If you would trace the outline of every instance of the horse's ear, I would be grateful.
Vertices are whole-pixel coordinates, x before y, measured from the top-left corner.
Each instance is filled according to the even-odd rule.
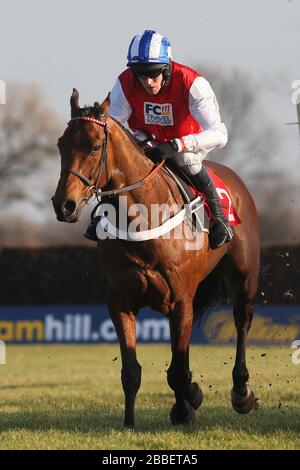
[[[107,115],[109,111],[110,105],[110,94],[109,92],[107,96],[100,106],[101,112],[101,114]]]
[[[77,90],[78,89],[73,88],[73,91],[70,99],[71,111],[71,116],[72,118],[76,116],[77,115],[80,108],[79,103],[79,94]]]
[[[94,115],[96,119],[101,119],[101,107],[99,103],[100,102],[94,102]]]

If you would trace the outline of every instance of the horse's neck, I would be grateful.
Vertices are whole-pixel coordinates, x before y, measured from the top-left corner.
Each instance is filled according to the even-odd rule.
[[[114,189],[125,187],[143,180],[150,174],[154,165],[144,154],[126,133],[122,127],[115,122],[112,123],[111,141],[113,148],[114,159],[111,179],[111,183]],[[127,192],[128,204],[137,203],[142,203],[147,206],[154,204],[182,204],[182,198],[174,182],[169,180],[169,178],[160,171],[153,176],[149,178],[145,184]]]
[[[122,128],[115,122],[113,122],[111,137],[111,142],[113,149],[114,160],[113,165],[111,180],[112,185],[114,188],[118,188],[131,185],[145,178],[151,171],[153,164],[143,153]]]

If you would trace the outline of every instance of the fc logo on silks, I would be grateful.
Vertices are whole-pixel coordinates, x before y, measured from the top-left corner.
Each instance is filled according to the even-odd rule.
[[[168,103],[163,104],[144,102],[144,108],[145,124],[152,124],[164,126],[173,125],[173,115],[172,104]]]

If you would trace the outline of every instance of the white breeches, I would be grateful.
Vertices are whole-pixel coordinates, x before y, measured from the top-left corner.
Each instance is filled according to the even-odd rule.
[[[193,153],[189,152],[176,152],[172,158],[172,159],[178,166],[183,168],[183,171],[192,176],[200,172],[200,171],[202,167],[202,162],[207,154],[204,152]]]

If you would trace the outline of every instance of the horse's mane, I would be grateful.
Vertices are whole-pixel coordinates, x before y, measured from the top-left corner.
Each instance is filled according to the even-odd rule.
[[[136,148],[137,149],[138,149],[141,154],[145,156],[145,154],[142,148],[138,145],[137,141],[130,131],[126,128],[119,122],[114,118],[110,116],[110,120],[111,118],[122,130],[129,138],[133,144]]]

